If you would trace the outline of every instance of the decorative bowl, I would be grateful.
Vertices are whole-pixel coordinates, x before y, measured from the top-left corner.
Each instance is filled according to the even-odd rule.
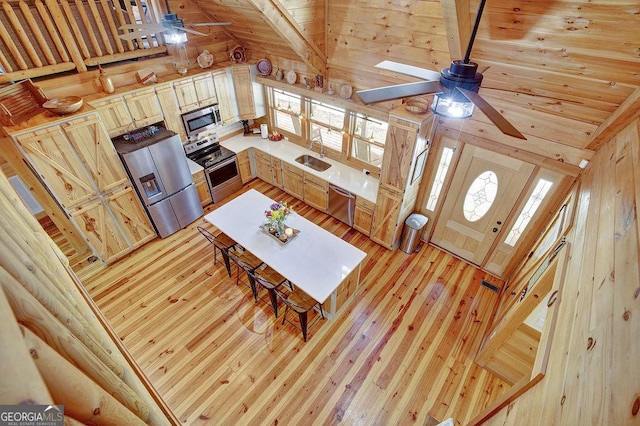
[[[414,114],[423,114],[429,111],[429,104],[421,99],[411,99],[404,104],[405,109],[410,112]]]
[[[59,115],[63,115],[73,113],[77,111],[82,107],[83,103],[83,98],[76,96],[68,96],[60,98],[55,98],[47,101],[41,106],[44,108],[54,113]]]

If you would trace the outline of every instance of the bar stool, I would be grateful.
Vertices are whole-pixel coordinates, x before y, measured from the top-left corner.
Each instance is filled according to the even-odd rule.
[[[324,319],[323,307],[321,303],[317,301],[302,291],[291,285],[292,290],[286,294],[278,289],[275,290],[279,298],[285,303],[286,307],[282,325],[286,321],[295,327],[295,324],[287,319],[287,314],[290,309],[295,311],[298,315],[300,324],[300,328],[302,332],[304,341],[307,342],[307,329],[321,317],[317,317],[308,325],[308,312],[316,306],[319,307],[322,318]]]
[[[276,293],[276,288],[289,281],[272,268],[265,264],[264,266],[260,267],[254,271],[254,277],[259,284],[267,290],[274,313],[277,318],[278,315],[278,299]]]
[[[238,245],[235,241],[225,234],[221,232],[216,235],[213,234],[209,231],[201,226],[197,226],[198,231],[211,243],[214,245],[214,264],[218,263],[217,262],[216,252],[220,251],[224,261],[229,277],[231,277],[231,270],[229,256],[229,249],[238,246]]]
[[[236,285],[239,283],[240,269],[244,270],[248,278],[250,287],[255,301],[257,301],[257,289],[254,276],[254,271],[264,263],[252,253],[245,249],[235,246],[237,247],[230,248],[228,252],[230,259],[234,261],[239,269],[236,278]]]

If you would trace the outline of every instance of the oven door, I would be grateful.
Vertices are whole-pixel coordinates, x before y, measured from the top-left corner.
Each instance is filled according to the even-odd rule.
[[[222,162],[214,165],[207,169],[205,169],[205,174],[212,197],[213,202],[216,203],[238,191],[242,188],[242,184],[237,163],[236,156],[234,156]]]

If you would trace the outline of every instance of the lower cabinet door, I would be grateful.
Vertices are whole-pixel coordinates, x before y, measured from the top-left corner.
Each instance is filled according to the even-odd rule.
[[[95,199],[78,207],[71,212],[71,217],[77,227],[93,248],[96,255],[102,259],[105,263],[110,263],[131,251],[131,249],[124,236],[118,228],[113,218],[105,204],[99,199]]]
[[[127,185],[123,189],[116,191],[105,198],[105,202],[110,209],[132,247],[136,248],[151,240],[156,237],[156,233],[145,211],[134,190],[131,186]]]

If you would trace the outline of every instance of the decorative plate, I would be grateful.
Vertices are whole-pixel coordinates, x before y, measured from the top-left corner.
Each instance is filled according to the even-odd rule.
[[[342,98],[345,99],[350,99],[352,95],[353,90],[351,85],[344,83],[346,84],[341,85],[339,93]]]
[[[245,53],[243,48],[239,46],[235,48],[234,48],[230,55],[231,57],[231,61],[235,63],[243,63],[247,60],[246,59]]]
[[[202,68],[208,68],[212,66],[214,61],[214,58],[209,51],[205,49],[198,55],[197,60],[198,65]]]
[[[264,76],[268,76],[271,74],[272,70],[272,66],[271,62],[267,59],[260,59],[257,63],[257,68],[259,73]]]
[[[295,84],[297,80],[297,75],[295,71],[291,70],[290,70],[286,72],[286,77],[285,75],[286,81],[290,84]]]

